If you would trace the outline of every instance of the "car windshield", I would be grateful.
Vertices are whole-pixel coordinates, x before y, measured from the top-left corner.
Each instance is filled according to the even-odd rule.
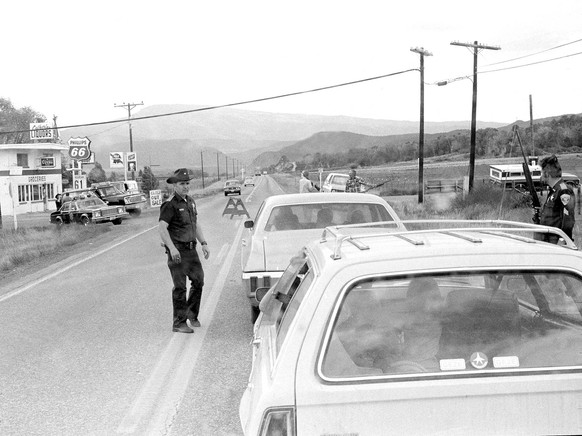
[[[114,186],[110,186],[108,187],[102,187],[97,190],[104,196],[119,195],[124,193],[118,189],[118,188]]]
[[[270,232],[284,230],[317,229],[322,229],[328,226],[365,223],[387,221],[393,221],[393,219],[385,207],[379,204],[369,203],[307,203],[309,204],[286,205],[273,208],[265,226],[265,231]]]
[[[81,208],[93,207],[98,206],[100,207],[104,205],[103,201],[97,198],[92,198],[90,199],[78,201],[78,206]]]
[[[226,186],[234,186],[238,185],[238,182],[236,181],[227,181],[226,184]]]
[[[402,378],[403,374],[418,376],[488,376],[506,373],[530,373],[534,370],[552,370],[582,365],[582,278],[562,272],[493,271],[487,272],[365,280],[348,289],[336,307],[328,338],[328,344],[320,362],[322,375],[330,379],[357,376],[381,375]]]

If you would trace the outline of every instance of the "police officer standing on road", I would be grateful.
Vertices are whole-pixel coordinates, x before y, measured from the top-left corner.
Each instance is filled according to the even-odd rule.
[[[563,230],[566,235],[573,239],[572,233],[575,222],[575,196],[573,191],[562,179],[562,169],[555,154],[542,159],[540,163],[542,170],[541,181],[549,186],[549,191],[545,203],[542,208],[540,224],[555,227]],[[557,244],[559,239],[558,235],[543,234],[538,238],[544,241]]]
[[[210,253],[201,227],[197,222],[197,210],[194,200],[188,195],[191,177],[187,169],[183,168],[175,171],[173,175],[166,181],[174,186],[174,194],[161,205],[159,220],[159,233],[165,246],[168,259],[167,263],[173,280],[172,300],[173,304],[173,331],[183,333],[193,333],[192,327],[200,327],[198,318],[204,280],[204,272],[196,249],[197,241],[200,243],[204,258],[208,259]],[[187,277],[191,282],[190,292],[187,299]],[[188,319],[190,326],[186,323]]]

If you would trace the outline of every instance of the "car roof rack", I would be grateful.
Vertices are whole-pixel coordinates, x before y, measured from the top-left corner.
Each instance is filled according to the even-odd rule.
[[[335,245],[331,258],[335,260],[341,259],[341,247],[346,241],[361,250],[366,250],[370,248],[362,239],[386,237],[395,237],[414,245],[424,245],[424,241],[419,238],[415,238],[415,235],[438,233],[461,239],[474,244],[482,243],[481,239],[467,233],[481,233],[504,237],[528,243],[544,242],[524,235],[529,233],[540,234],[554,234],[565,241],[561,246],[574,250],[579,250],[574,243],[561,229],[542,225],[503,220],[464,220],[438,219],[436,220],[403,220],[398,222],[406,226],[417,226],[426,227],[416,230],[402,230],[379,232],[366,232],[356,233],[358,229],[365,229],[385,227],[387,223],[395,226],[396,222],[377,222],[351,225],[331,226],[324,229],[320,242],[325,243],[331,238],[335,239]],[[356,232],[342,232],[343,229],[355,229]],[[425,228],[429,226],[436,226],[436,228]]]

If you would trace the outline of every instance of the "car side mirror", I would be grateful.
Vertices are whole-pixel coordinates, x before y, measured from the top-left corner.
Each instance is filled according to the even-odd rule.
[[[248,220],[244,222],[244,227],[248,229],[253,228],[254,226],[254,221],[252,220]]]
[[[269,291],[271,289],[268,287],[260,287],[256,289],[255,294],[255,299],[260,303],[261,301]]]

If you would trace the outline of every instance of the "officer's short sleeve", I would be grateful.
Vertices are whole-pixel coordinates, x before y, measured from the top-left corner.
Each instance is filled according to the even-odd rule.
[[[160,212],[159,221],[164,221],[168,223],[168,225],[172,221],[174,214],[174,209],[170,201],[163,202],[160,208]]]

